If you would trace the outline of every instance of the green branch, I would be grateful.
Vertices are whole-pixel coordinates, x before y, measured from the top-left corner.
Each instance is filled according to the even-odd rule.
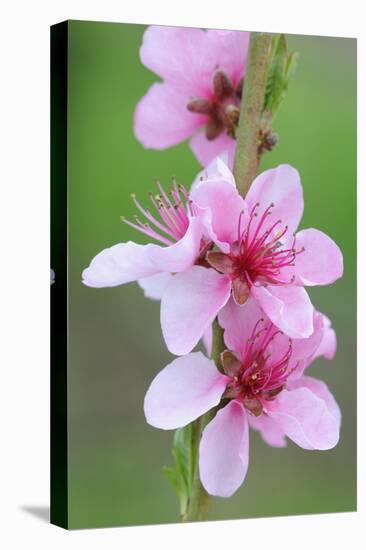
[[[261,117],[264,100],[267,76],[271,59],[272,41],[272,35],[268,34],[251,33],[246,71],[237,137],[237,146],[234,167],[234,175],[238,189],[243,196],[245,196],[251,183],[257,174],[260,160],[260,156],[258,148],[260,144]]]

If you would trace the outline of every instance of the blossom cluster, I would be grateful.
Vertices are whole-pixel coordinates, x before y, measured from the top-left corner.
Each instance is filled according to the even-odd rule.
[[[304,210],[303,191],[298,170],[287,164],[265,171],[254,179],[245,198],[240,195],[231,169],[248,44],[248,33],[151,27],[145,32],[141,53],[142,62],[165,80],[153,85],[137,106],[135,114],[135,133],[146,147],[164,148],[193,135],[190,146],[205,167],[197,176],[189,190],[174,180],[168,192],[158,183],[157,195],[150,193],[151,208],[146,208],[133,196],[140,218],[124,221],[153,241],[143,245],[131,241],[114,245],[100,252],[83,272],[83,283],[91,287],[110,287],[137,281],[148,298],[160,300],[160,319],[163,336],[169,351],[177,357],[155,377],[145,396],[144,409],[148,423],[160,429],[175,429],[185,426],[217,406],[217,413],[205,429],[200,442],[199,465],[201,482],[209,494],[230,497],[243,482],[247,471],[249,451],[249,427],[258,431],[269,445],[283,447],[287,437],[304,449],[328,450],[338,443],[341,417],[337,403],[324,383],[304,373],[317,357],[333,358],[336,350],[336,336],[329,319],[314,308],[305,287],[331,284],[343,275],[343,263],[341,250],[330,237],[314,228],[297,231]],[[218,367],[210,358],[212,324],[216,319],[224,331],[224,347]],[[208,355],[193,350],[202,338]]]

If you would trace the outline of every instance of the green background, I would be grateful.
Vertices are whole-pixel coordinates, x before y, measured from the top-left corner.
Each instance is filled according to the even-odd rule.
[[[69,316],[69,526],[73,528],[176,522],[178,517],[178,500],[162,472],[162,466],[171,464],[172,432],[153,429],[144,421],[143,398],[151,379],[172,359],[164,347],[159,324],[159,304],[145,299],[137,284],[107,289],[92,289],[81,285],[81,273],[99,250],[130,239],[144,243],[144,238],[120,222],[120,215],[132,216],[135,211],[129,193],[136,192],[144,205],[157,177],[167,186],[173,174],[189,187],[200,167],[185,143],[164,151],[145,151],[134,137],[132,119],[135,104],[157,78],[139,62],[139,50],[145,27],[138,25],[80,22],[69,23]],[[214,499],[211,519],[227,519],[294,514],[349,511],[356,508],[356,286],[356,40],[288,35],[289,48],[300,52],[298,68],[273,127],[281,138],[274,152],[263,155],[262,169],[286,162],[295,166],[301,174],[305,197],[305,213],[300,227],[315,227],[326,232],[337,241],[344,253],[345,271],[343,279],[328,287],[309,289],[315,306],[331,317],[338,336],[338,353],[334,361],[318,360],[309,371],[326,381],[339,402],[343,415],[341,438],[337,448],[326,452],[308,452],[289,442],[285,449],[270,448],[252,431],[250,443],[250,465],[245,483],[231,499]]]

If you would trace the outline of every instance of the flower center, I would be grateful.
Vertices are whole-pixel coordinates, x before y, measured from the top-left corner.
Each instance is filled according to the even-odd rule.
[[[221,359],[224,370],[231,378],[223,397],[239,400],[254,416],[259,416],[263,410],[263,402],[272,400],[284,389],[288,376],[293,371],[289,369],[289,362],[292,352],[292,343],[290,339],[288,346],[282,355],[274,358],[270,351],[271,344],[276,337],[284,335],[271,323],[259,330],[259,325],[265,321],[261,319],[256,323],[251,336],[247,341],[241,359],[231,352],[227,350],[222,353]]]
[[[231,247],[230,253],[226,255],[220,252],[208,252],[207,259],[210,265],[219,271],[230,276],[232,280],[233,295],[238,304],[243,304],[249,296],[251,287],[255,285],[288,285],[294,282],[294,275],[289,274],[289,268],[286,273],[282,272],[287,268],[295,267],[295,259],[297,255],[303,252],[304,248],[296,250],[296,237],[294,236],[290,247],[284,246],[281,240],[288,231],[288,226],[282,226],[282,221],[278,220],[264,228],[265,222],[272,212],[274,206],[272,202],[259,217],[258,214],[259,202],[251,210],[247,227],[242,229],[243,212],[240,214],[238,224],[238,239]]]
[[[218,137],[224,130],[230,137],[235,138],[236,130],[239,121],[240,105],[243,83],[243,78],[235,87],[225,72],[221,70],[217,70],[214,74],[213,79],[213,93],[212,97],[208,99],[199,97],[193,98],[187,103],[187,108],[190,112],[209,116],[205,129],[205,134],[208,140],[212,140]]]

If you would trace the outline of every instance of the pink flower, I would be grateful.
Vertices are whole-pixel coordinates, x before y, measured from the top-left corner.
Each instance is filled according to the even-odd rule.
[[[238,193],[233,176],[219,158],[194,184],[190,194],[193,203],[206,217],[201,214],[202,223],[206,228],[205,236],[212,239],[217,248],[206,252],[206,265],[196,266],[175,276],[162,296],[161,321],[164,336],[169,350],[177,355],[188,353],[197,343],[211,323],[212,305],[226,293],[227,299],[232,294],[237,304],[242,305],[252,295],[272,322],[292,338],[306,338],[313,333],[313,307],[304,286],[323,285],[329,284],[341,277],[343,270],[342,253],[334,241],[318,229],[308,229],[295,233],[303,212],[303,194],[298,172],[289,165],[281,165],[277,168],[265,171],[254,180],[244,200]],[[209,267],[214,268],[215,275],[210,275],[210,291],[207,295],[206,279],[210,272]],[[195,323],[198,313],[200,324]],[[203,311],[207,307],[207,316]]]
[[[248,48],[249,33],[238,31],[223,31],[188,28],[151,26],[145,31],[140,52],[140,57],[143,64],[162,78],[164,82],[154,83],[137,105],[134,117],[134,128],[137,137],[146,148],[164,149],[193,136],[190,142],[191,149],[203,166],[224,151],[229,151],[232,163],[235,147],[235,131],[239,116],[239,109]]]
[[[168,349],[176,355],[184,355],[193,349],[232,294],[238,304],[242,304],[252,295],[275,325],[293,338],[305,338],[313,333],[313,307],[303,285],[329,284],[341,276],[343,271],[342,255],[337,245],[325,234],[315,229],[303,230],[293,236],[301,217],[303,209],[302,188],[297,170],[285,164],[265,172],[254,180],[245,200],[238,193],[233,175],[222,159],[216,159],[194,183],[190,194],[181,186],[174,184],[170,198],[161,187],[158,199],[150,198],[158,213],[155,217],[135,200],[137,207],[145,217],[146,223],[137,220],[132,226],[162,244],[141,245],[131,242],[118,244],[99,253],[83,273],[83,283],[93,287],[114,286],[137,280],[149,298],[161,299],[161,326]]]
[[[263,438],[269,445],[280,447],[286,446],[285,436],[291,439],[299,446],[308,450],[326,450],[334,447],[338,443],[341,417],[338,405],[324,383],[301,373],[318,353],[330,357],[335,353],[335,340],[327,321],[320,313],[315,312],[316,329],[310,338],[291,341],[265,317],[254,300],[250,298],[243,307],[238,307],[232,299],[219,315],[219,321],[225,330],[225,343],[228,348],[221,355],[224,374],[220,373],[213,362],[199,352],[177,358],[160,372],[153,381],[145,396],[144,409],[147,422],[153,426],[163,429],[174,429],[185,426],[219,404],[222,398],[229,401],[219,411],[203,432],[199,450],[199,465],[201,482],[209,494],[224,497],[230,497],[244,481],[248,467],[249,445],[249,426],[260,431]]]
[[[148,209],[144,209],[136,199],[134,195],[132,196],[137,208],[145,219],[142,223],[136,215],[136,224],[124,219],[123,221],[154,240],[158,241],[161,245],[153,244],[141,245],[131,242],[117,244],[100,252],[92,261],[89,267],[84,270],[82,275],[84,284],[91,287],[112,287],[140,279],[147,296],[154,298],[159,297],[171,277],[170,273],[178,273],[186,270],[205,256],[207,242],[203,237],[201,220],[196,214],[194,206],[190,202],[189,196],[183,186],[179,186],[174,182],[170,198],[165,192],[162,186],[158,184],[160,194],[156,198],[150,193],[150,200],[155,211],[155,215]]]
[[[169,196],[158,183],[159,193],[157,197],[150,194],[150,199],[155,213],[142,207],[133,194],[133,199],[137,208],[145,219],[142,223],[138,217],[134,223],[124,219],[123,221],[160,244],[139,245],[133,242],[120,243],[103,250],[91,261],[90,266],[83,271],[82,278],[85,285],[96,288],[117,286],[137,280],[148,298],[161,299],[181,272],[191,272],[192,289],[198,286],[201,290],[198,298],[194,292],[191,297],[186,283],[184,292],[189,294],[184,298],[187,318],[192,318],[191,308],[194,313],[195,318],[191,328],[187,326],[185,332],[181,335],[182,341],[180,345],[177,339],[177,346],[187,347],[186,334],[189,342],[197,337],[198,343],[201,326],[209,327],[214,319],[218,310],[226,304],[230,294],[230,284],[206,263],[206,251],[212,249],[215,243],[221,244],[211,227],[211,212],[194,204],[184,187],[174,182]],[[169,296],[164,302],[164,320],[175,308],[176,297],[173,292],[171,303]],[[223,178],[225,174],[228,179],[231,173],[221,160],[216,167],[215,177]],[[243,207],[243,200],[239,198],[232,206],[234,215],[239,215],[239,209]],[[229,196],[233,190],[228,188]],[[171,323],[168,319],[161,322]]]

